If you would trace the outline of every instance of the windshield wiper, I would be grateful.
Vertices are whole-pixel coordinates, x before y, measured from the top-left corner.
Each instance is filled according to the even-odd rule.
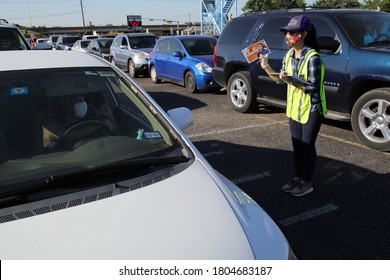
[[[163,165],[172,165],[187,162],[191,159],[184,156],[176,156],[172,157],[154,157],[146,158],[128,159],[114,162],[96,167],[95,168],[101,169],[101,168],[122,167],[129,167],[146,166],[155,167]]]
[[[19,185],[14,185],[2,186],[2,191],[0,195],[0,204],[2,200],[7,204],[10,200],[15,201],[15,197],[20,196],[20,197],[37,192],[61,188],[66,189],[83,189],[92,188],[104,184],[108,184],[117,181],[130,178],[135,178],[149,173],[156,168],[169,166],[187,162],[191,159],[184,156],[177,156],[173,157],[156,157],[131,159],[123,160],[102,165],[87,165],[82,169],[64,174],[50,176],[31,181],[30,184],[21,186]]]

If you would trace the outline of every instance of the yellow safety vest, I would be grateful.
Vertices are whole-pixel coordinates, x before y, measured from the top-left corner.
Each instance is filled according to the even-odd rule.
[[[308,121],[310,113],[312,103],[311,102],[311,94],[306,94],[298,88],[288,83],[287,90],[287,103],[286,116],[300,123],[304,124]],[[315,55],[319,55],[314,49],[310,49],[306,54],[298,69],[298,76],[303,78],[304,80],[308,80],[308,63],[311,57]],[[322,113],[325,118],[327,112],[325,92],[324,83],[325,68],[321,58],[321,72],[320,95],[320,100],[322,108]],[[294,49],[290,49],[287,53],[285,57],[285,71],[289,74],[293,75],[293,64],[291,55],[293,50]]]

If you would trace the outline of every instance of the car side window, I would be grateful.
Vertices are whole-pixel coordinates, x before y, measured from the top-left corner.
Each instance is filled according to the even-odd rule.
[[[340,43],[339,39],[336,32],[333,29],[328,23],[327,21],[321,18],[317,17],[310,17],[310,19],[312,23],[316,30],[317,38],[320,48],[320,52],[323,53],[329,53],[333,54],[334,53],[339,49]]]
[[[285,37],[283,33],[279,29],[279,28],[288,24],[290,18],[286,16],[281,17],[275,17],[269,18],[263,22],[263,26],[260,26],[260,31],[256,38],[256,41],[265,40],[271,50],[274,49],[281,49],[286,50],[289,48],[285,42]]]
[[[122,46],[128,46],[127,40],[124,36],[121,43]]]
[[[169,41],[171,40],[165,39],[160,41],[157,44],[156,50],[158,53],[162,53],[167,54],[169,53]]]
[[[224,28],[229,28],[231,34],[234,34],[234,36],[224,35],[224,34],[218,39],[221,44],[230,45],[240,45],[243,43],[255,24],[257,20],[258,19],[253,17],[250,17],[246,18],[242,18],[239,20],[233,20]]]
[[[181,52],[182,55],[184,55],[184,51],[182,46],[181,45],[177,40],[173,39],[171,39],[170,42],[169,53],[172,54],[174,53],[172,52]]]

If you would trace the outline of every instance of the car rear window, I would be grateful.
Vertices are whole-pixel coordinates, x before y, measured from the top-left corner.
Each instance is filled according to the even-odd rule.
[[[26,50],[28,49],[27,45],[26,45],[18,32],[13,29],[7,28],[1,28],[0,31],[0,51],[13,50]]]
[[[220,44],[231,45],[241,45],[250,31],[256,23],[257,19],[256,17],[251,17],[249,18],[241,18],[238,20],[232,20],[225,28],[229,28],[229,32],[225,33],[229,36],[225,36],[221,35],[219,39]],[[235,34],[234,36],[230,36],[229,34]]]
[[[66,44],[71,44],[77,42],[75,41],[82,39],[78,37],[64,37],[63,39],[63,43]]]
[[[149,48],[153,48],[157,40],[157,37],[151,36],[141,36],[139,37],[129,37],[130,45],[132,49]]]

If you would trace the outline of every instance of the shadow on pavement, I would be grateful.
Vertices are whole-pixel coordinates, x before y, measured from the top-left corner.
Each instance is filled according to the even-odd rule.
[[[213,167],[231,180],[236,182],[240,178],[250,177],[254,173],[270,174],[261,178],[236,184],[261,205],[277,223],[285,234],[298,258],[310,260],[323,259],[327,260],[390,259],[390,252],[387,245],[390,238],[390,205],[389,201],[390,193],[390,174],[379,174],[352,164],[325,157],[319,157],[315,174],[313,180],[314,192],[306,196],[296,198],[280,191],[280,188],[293,173],[292,159],[292,152],[288,151],[239,145],[221,141],[194,141],[195,146],[202,152]],[[223,152],[213,154],[216,150]]]

